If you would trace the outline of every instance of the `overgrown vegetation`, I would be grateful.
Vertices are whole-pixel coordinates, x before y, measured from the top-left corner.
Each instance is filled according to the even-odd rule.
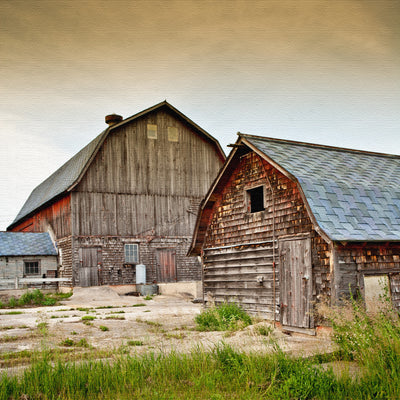
[[[7,303],[5,303],[0,301],[0,308],[15,308],[20,307],[43,306],[52,306],[57,304],[57,302],[70,297],[72,294],[72,292],[66,293],[55,293],[45,294],[37,288],[33,290],[29,290],[19,297],[20,298],[12,297],[10,298]]]
[[[205,399],[209,400],[240,399],[400,399],[400,324],[398,312],[392,309],[390,301],[387,297],[376,314],[367,314],[362,304],[353,300],[344,308],[331,310],[328,315],[334,330],[334,337],[339,349],[333,354],[324,354],[306,358],[287,355],[275,344],[273,352],[268,354],[240,352],[225,344],[220,344],[210,350],[198,348],[188,354],[170,353],[148,353],[142,356],[134,355],[138,350],[132,347],[145,345],[141,340],[128,340],[123,346],[107,353],[96,353],[96,349],[91,348],[85,338],[78,340],[68,338],[61,342],[59,350],[45,351],[41,353],[22,352],[15,354],[2,354],[0,361],[1,366],[18,365],[19,360],[32,363],[21,375],[0,377],[0,399],[111,399]],[[215,326],[215,320],[224,321],[227,330],[251,322],[250,317],[238,317],[244,315],[228,304],[202,312],[204,324],[207,328]],[[335,375],[328,362],[350,360],[359,367],[357,374],[353,376],[345,372],[341,375]],[[266,336],[274,334],[268,325],[260,324],[253,328],[259,335]],[[151,326],[160,324],[136,319]],[[95,357],[103,357],[103,361],[96,361]]]
[[[252,324],[252,319],[240,306],[235,303],[224,303],[220,305],[211,307],[210,309],[205,310],[194,318],[197,325],[197,329],[201,331],[235,331]]]

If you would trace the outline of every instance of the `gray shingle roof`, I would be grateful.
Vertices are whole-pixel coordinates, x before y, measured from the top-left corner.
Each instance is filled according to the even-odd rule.
[[[107,131],[104,131],[68,161],[49,177],[34,189],[13,222],[13,224],[20,220],[38,208],[59,195],[63,193],[76,181],[97,147],[102,140]]]
[[[243,138],[297,179],[303,191],[312,212],[320,228],[334,241],[383,241],[400,240],[400,156],[396,156],[301,143],[239,134]]]
[[[16,232],[0,232],[0,256],[23,256],[46,255],[50,255],[57,256],[57,251],[48,233],[38,233]]]

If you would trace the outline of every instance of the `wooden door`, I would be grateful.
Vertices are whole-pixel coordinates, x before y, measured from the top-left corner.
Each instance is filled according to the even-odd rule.
[[[304,239],[280,240],[279,244],[280,260],[280,303],[281,321],[282,325],[303,328],[312,328],[311,308],[312,292],[312,273],[311,250],[311,240],[308,238]]]
[[[98,286],[99,284],[99,265],[101,261],[101,253],[99,252],[99,248],[93,247],[95,248],[80,248],[79,251],[80,262],[79,277],[79,284],[81,287]]]
[[[177,278],[176,269],[176,262],[175,258],[176,253],[175,250],[167,249],[161,249],[157,251],[157,276],[158,282],[176,282]]]

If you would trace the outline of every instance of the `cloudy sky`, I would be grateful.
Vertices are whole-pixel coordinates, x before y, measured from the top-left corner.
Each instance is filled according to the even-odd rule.
[[[128,117],[165,99],[219,140],[227,152],[226,145],[235,141],[237,132],[391,153],[400,154],[400,0],[267,0],[263,1],[119,0],[0,0],[0,230],[4,230],[12,221],[34,187],[48,176],[105,128],[104,116],[113,112]]]

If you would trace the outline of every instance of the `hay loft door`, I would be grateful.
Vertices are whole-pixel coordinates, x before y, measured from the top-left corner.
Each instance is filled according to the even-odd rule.
[[[157,276],[158,282],[162,283],[169,282],[177,282],[176,265],[176,251],[171,249],[158,249],[157,252]]]
[[[299,239],[295,238],[290,239],[280,240],[279,244],[280,264],[280,304],[281,322],[283,326],[302,328],[312,328],[313,324],[311,314],[312,286],[311,240],[308,238]]]
[[[80,268],[79,269],[79,286],[84,287],[95,286],[99,286],[99,275],[98,266],[101,262],[101,254],[100,249],[96,247],[90,248],[80,248],[79,251]]]

